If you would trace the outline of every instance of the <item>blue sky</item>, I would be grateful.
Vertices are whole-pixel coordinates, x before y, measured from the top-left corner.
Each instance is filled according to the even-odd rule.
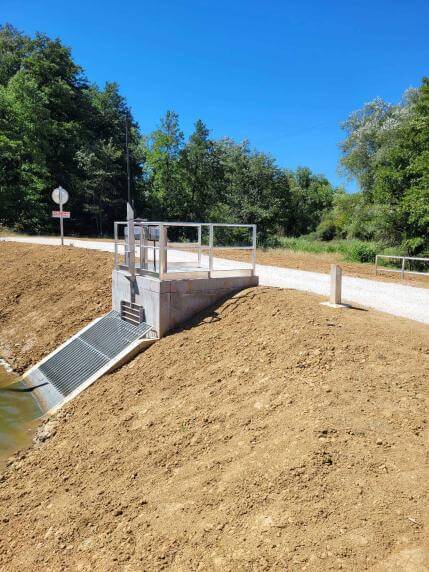
[[[188,135],[196,119],[203,118],[215,137],[230,136],[237,140],[249,139],[252,147],[273,154],[281,166],[293,168],[304,164],[319,173],[324,173],[336,184],[346,184],[349,191],[355,187],[337,174],[338,144],[342,137],[340,124],[351,112],[377,96],[396,103],[406,88],[419,85],[421,78],[429,73],[429,2],[421,0],[343,1],[227,1],[221,0],[158,1],[132,0],[120,2],[94,0],[67,2],[48,0],[0,0],[0,21],[11,23],[27,34],[42,31],[53,37],[59,37],[71,48],[76,61],[83,66],[89,79],[102,85],[106,81],[118,81],[144,133],[154,129],[167,108],[179,112],[183,131]]]

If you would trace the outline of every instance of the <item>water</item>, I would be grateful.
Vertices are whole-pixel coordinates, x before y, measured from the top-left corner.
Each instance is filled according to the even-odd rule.
[[[0,361],[0,463],[17,451],[24,448],[30,444],[37,425],[36,420],[42,413],[31,393],[19,380],[17,375],[7,370]]]

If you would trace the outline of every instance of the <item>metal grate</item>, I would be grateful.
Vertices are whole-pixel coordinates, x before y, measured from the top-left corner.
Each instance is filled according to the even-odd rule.
[[[145,336],[152,327],[143,322],[137,326],[124,321],[116,311],[111,311],[89,328],[83,332],[37,368],[43,375],[55,388],[61,394],[66,397],[110,361],[116,357],[133,342]]]
[[[135,303],[122,300],[121,303],[121,318],[126,321],[134,325],[138,325],[144,322],[144,309],[142,306]]]

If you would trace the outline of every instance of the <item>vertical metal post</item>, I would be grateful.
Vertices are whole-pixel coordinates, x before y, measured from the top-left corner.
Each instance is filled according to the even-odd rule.
[[[202,227],[200,224],[198,227],[198,247],[199,245],[198,252],[198,265],[200,268],[201,264],[201,254],[202,236]]]
[[[61,246],[64,246],[64,239],[63,220],[63,209],[62,194],[62,190],[60,190],[59,195],[60,204],[59,202],[60,210],[60,228],[61,242]]]
[[[118,223],[114,221],[114,267],[116,271],[118,268]]]
[[[405,257],[402,257],[401,275],[401,278],[404,279],[405,267]]]
[[[159,276],[162,281],[164,275],[167,271],[167,229],[162,222],[159,226]]]
[[[134,221],[129,219],[128,224],[128,252],[129,250],[128,257],[128,270],[133,277],[135,274],[135,246],[134,225]]]
[[[211,274],[213,270],[213,243],[214,239],[213,224],[210,224],[209,227],[209,277],[211,277]]]
[[[375,260],[375,274],[377,277],[378,269],[378,255],[376,255]]]
[[[253,225],[252,240],[252,248],[253,246],[252,253],[252,275],[255,275],[256,259],[256,252],[257,240],[256,229],[256,225]]]

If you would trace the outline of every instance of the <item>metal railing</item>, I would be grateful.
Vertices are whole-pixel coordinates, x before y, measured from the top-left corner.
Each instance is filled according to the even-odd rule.
[[[256,225],[246,224],[198,223],[183,222],[119,221],[114,223],[114,232],[115,246],[114,251],[115,269],[125,270],[133,274],[154,276],[162,279],[183,278],[195,276],[202,277],[214,277],[233,274],[246,276],[255,274],[256,256]],[[231,267],[220,269],[215,267],[215,253],[224,250],[230,250],[249,251],[251,256],[248,269],[239,264],[236,268]],[[246,229],[250,231],[249,244],[245,246],[215,245],[215,230],[222,229]],[[168,240],[168,228],[196,228],[197,240],[193,242],[172,242]],[[196,261],[178,261],[170,260],[169,251],[177,259],[180,251],[197,254]],[[208,244],[203,244],[203,231],[208,231]],[[202,257],[206,253],[205,259]]]
[[[407,270],[405,266],[406,261],[417,261],[425,263],[429,263],[429,258],[389,255],[376,255],[375,262],[375,273],[377,276],[379,269],[379,259],[388,259],[401,260],[401,268],[399,269],[389,268],[382,265],[382,270],[387,272],[400,273],[402,278],[407,274],[429,276],[429,272],[426,272]]]

